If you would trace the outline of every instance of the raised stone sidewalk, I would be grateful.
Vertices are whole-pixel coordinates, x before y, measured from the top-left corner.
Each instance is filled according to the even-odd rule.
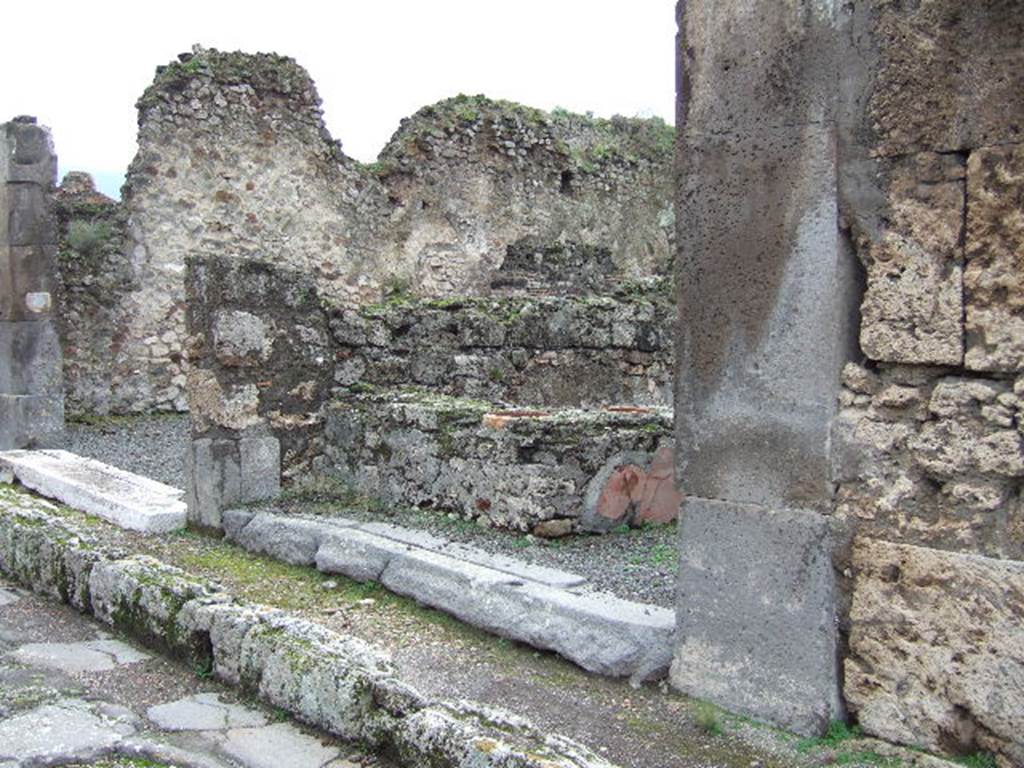
[[[184,572],[144,556],[125,557],[119,549],[103,544],[102,529],[93,529],[44,501],[0,486],[0,569],[41,593],[55,597],[152,646],[162,648],[197,669],[337,737],[392,756],[399,765],[438,768],[612,768],[611,763],[569,739],[541,731],[522,718],[497,709],[463,701],[432,700],[403,680],[389,657],[364,642],[278,610],[236,600],[217,587],[190,579]],[[232,740],[228,734],[223,748],[230,751],[232,742],[247,755],[265,754],[257,736],[241,735]],[[0,768],[17,767],[14,757],[0,761]],[[253,764],[283,767],[287,762]]]

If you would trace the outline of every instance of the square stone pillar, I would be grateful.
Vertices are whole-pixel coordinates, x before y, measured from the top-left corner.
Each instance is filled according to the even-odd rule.
[[[835,584],[832,556],[829,432],[837,407],[841,368],[854,350],[861,279],[838,223],[835,125],[837,24],[832,4],[815,0],[688,1],[679,3],[678,78],[678,357],[676,402],[678,474],[685,498],[681,522],[677,644],[670,682],[683,692],[804,734],[820,733],[842,713],[838,672]]]
[[[0,126],[0,449],[54,447],[63,443],[64,414],[61,346],[55,329],[53,296],[56,268],[57,236],[51,193],[56,181],[57,165],[49,133],[32,118],[21,117]]]

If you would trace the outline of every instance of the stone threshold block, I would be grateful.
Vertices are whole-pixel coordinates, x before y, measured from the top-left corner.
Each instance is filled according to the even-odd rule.
[[[414,391],[348,396],[333,403],[325,419],[328,471],[363,493],[396,504],[455,513],[490,526],[550,535],[552,528],[566,534],[574,530],[605,531],[623,523],[666,522],[675,518],[680,500],[675,488],[671,438],[672,415],[669,409],[619,406],[591,409],[504,409],[486,402]]]
[[[814,512],[772,510],[758,506],[687,497],[680,518],[680,562],[676,648],[670,675],[671,684],[682,692],[804,735],[824,734],[830,721],[843,717],[839,689],[836,601],[829,522]]]
[[[224,515],[226,537],[248,550],[269,555],[295,564],[314,566],[323,573],[342,574],[359,581],[377,581],[394,592],[446,612],[487,631],[557,653],[591,672],[640,680],[663,677],[671,661],[675,619],[674,611],[585,590],[584,580],[576,575],[492,555],[412,530],[344,519],[312,519],[248,510],[228,510]]]
[[[123,528],[150,534],[164,533],[184,528],[186,523],[186,505],[182,499],[183,491],[109,465],[62,450],[16,450],[0,452],[0,476],[9,475],[28,488],[71,507],[103,518]]]

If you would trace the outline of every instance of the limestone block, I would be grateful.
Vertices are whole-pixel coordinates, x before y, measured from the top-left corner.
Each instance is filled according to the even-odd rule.
[[[222,524],[221,515],[223,510],[241,502],[241,479],[236,440],[216,440],[208,438],[192,440],[186,454],[186,498],[188,520],[190,524],[208,528],[219,529]]]
[[[876,151],[885,156],[924,150],[951,151],[1020,140],[1020,126],[1024,124],[1024,46],[1024,23],[1015,0],[964,3],[960,0],[927,0],[915,3],[858,3],[855,13],[861,17],[862,39],[869,42],[873,50],[864,52],[865,58],[874,60],[876,72],[865,113],[878,137]]]
[[[281,452],[279,439],[273,437],[242,437],[239,442],[239,448],[241,480],[241,500],[246,503],[277,497],[280,491],[281,465],[280,456]]]
[[[967,200],[966,266],[964,272],[964,290],[966,306],[966,345],[965,366],[972,370],[1016,372],[1024,368],[1024,145],[974,150],[968,159]]]
[[[962,265],[961,240],[964,211],[963,164],[958,157],[925,153],[886,164],[888,178],[884,190],[886,214],[878,232],[859,236],[858,249],[867,269],[867,285],[861,308],[862,319],[860,337],[862,349],[872,359],[893,362],[959,365],[962,358]]]
[[[845,663],[845,695],[865,731],[878,737],[935,751],[969,752],[984,748],[1003,755],[1007,765],[1024,765],[1024,634],[1021,630],[1021,617],[1024,613],[1024,564],[861,538],[854,547],[853,567],[856,574],[850,616],[850,654]]]
[[[1024,439],[1013,423],[1011,411],[1005,410],[1005,423],[993,418],[998,410],[997,397],[1007,390],[1004,386],[986,381],[949,378],[939,382],[934,389],[929,404],[929,409],[936,418],[924,424],[920,432],[908,445],[917,463],[930,476],[946,480],[973,475],[1008,477],[1024,477]]]
[[[185,527],[186,508],[181,499],[182,491],[117,468],[61,450],[41,451],[12,451],[0,453],[0,463],[8,467],[22,484],[48,497],[56,499],[71,507],[103,518],[121,527],[145,533],[164,533]]]
[[[776,506],[824,509],[830,505],[827,435],[836,407],[841,369],[852,353],[854,331],[850,322],[859,291],[854,256],[845,249],[836,229],[835,158],[831,135],[825,128],[781,129],[757,138],[728,139],[700,134],[691,138],[681,181],[680,216],[689,223],[680,230],[679,339],[680,354],[676,389],[677,449],[680,460],[679,482],[688,495]]]
[[[676,646],[669,680],[677,689],[802,734],[821,734],[842,712],[837,665],[837,639],[831,539],[827,519],[814,513],[771,511],[759,507],[687,497],[681,517]]]
[[[36,184],[26,183],[8,183],[0,194],[0,243],[5,242],[17,246],[31,246],[39,244],[56,244],[56,225],[52,209],[46,195],[46,188]]]
[[[191,523],[210,528],[222,528],[222,512],[234,506],[262,500],[276,495],[280,487],[280,443],[273,436],[251,437],[201,438],[192,441],[186,455],[186,500],[188,507],[188,518]]]

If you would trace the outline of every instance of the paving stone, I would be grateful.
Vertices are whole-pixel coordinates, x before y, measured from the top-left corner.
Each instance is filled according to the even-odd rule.
[[[147,717],[160,728],[167,731],[224,730],[231,728],[258,727],[267,724],[266,717],[259,711],[236,704],[221,702],[218,693],[201,693],[190,697],[152,707],[147,710]]]
[[[118,640],[92,640],[83,642],[65,643],[31,643],[23,645],[12,654],[20,661],[27,664],[49,668],[71,674],[109,671],[120,665],[133,664],[148,660],[152,657]]]
[[[220,746],[228,756],[241,762],[248,768],[318,768],[339,757],[339,749],[323,747],[318,739],[304,734],[289,723],[279,723],[259,728],[244,728],[228,731]]]
[[[11,759],[19,760],[26,764],[62,764],[90,758],[114,747],[134,731],[129,725],[109,722],[91,712],[83,702],[67,702],[54,705],[46,705],[0,722],[0,760]]]
[[[62,450],[10,451],[0,453],[0,465],[7,467],[23,485],[44,495],[58,500],[72,507],[101,517],[125,528],[146,533],[162,533],[183,528],[186,522],[186,505],[182,499],[183,491],[109,465]]]

